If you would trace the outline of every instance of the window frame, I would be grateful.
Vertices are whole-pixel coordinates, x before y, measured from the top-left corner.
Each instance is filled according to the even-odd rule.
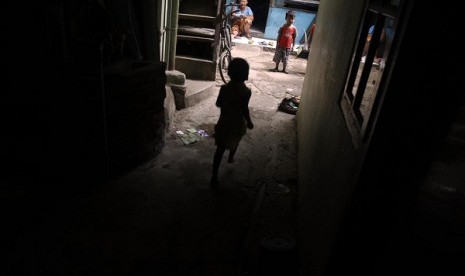
[[[340,105],[348,128],[352,137],[353,144],[357,149],[367,144],[376,121],[377,117],[391,72],[394,62],[397,49],[402,37],[403,31],[402,21],[406,18],[407,11],[406,0],[368,0],[361,20],[357,38],[354,48],[351,63],[349,67],[344,88],[341,96]],[[389,26],[389,41],[384,52],[382,54],[383,58],[381,60],[383,63],[381,71],[381,64],[374,64],[375,57],[380,46],[380,40],[384,30],[384,40],[387,35],[385,25],[388,20],[392,20],[392,26]],[[374,66],[378,66],[378,79],[371,79],[369,78],[374,70]],[[370,26],[374,26],[368,48],[366,48]],[[364,98],[367,94],[367,85],[372,90],[368,101]],[[362,101],[366,100],[365,104],[362,112]],[[361,61],[365,50],[365,61]],[[368,85],[369,80],[373,81],[372,85]]]

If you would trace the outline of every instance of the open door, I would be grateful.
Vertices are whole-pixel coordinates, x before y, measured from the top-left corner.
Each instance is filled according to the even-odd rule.
[[[270,0],[248,0],[248,5],[252,10],[254,14],[254,19],[251,30],[254,37],[263,37],[263,35],[265,31],[268,15]]]

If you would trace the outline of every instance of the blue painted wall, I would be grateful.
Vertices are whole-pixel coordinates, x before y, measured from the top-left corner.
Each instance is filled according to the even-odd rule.
[[[286,8],[274,7],[270,7],[267,20],[267,24],[265,29],[264,38],[269,39],[276,40],[278,31],[281,26],[285,23],[285,13],[290,9]],[[304,34],[309,27],[316,15],[316,13],[297,10],[294,11],[296,15],[294,23],[297,29],[296,44],[303,44]]]

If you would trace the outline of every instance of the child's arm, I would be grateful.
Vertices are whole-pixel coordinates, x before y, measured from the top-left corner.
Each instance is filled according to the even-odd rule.
[[[248,105],[250,100],[251,95],[251,91],[249,91],[245,99],[243,109],[243,113],[247,123],[247,128],[249,129],[253,129],[254,127],[254,125],[251,120],[250,113]]]
[[[295,46],[295,41],[297,34],[297,29],[294,27],[295,32],[294,30],[292,37],[292,43],[291,48],[292,50]]]
[[[282,27],[280,27],[278,31],[277,41],[278,45],[282,34]]]
[[[241,12],[238,10],[234,10],[236,11],[232,11],[230,17],[232,21],[238,20],[242,19],[242,15],[238,12]]]
[[[253,13],[251,9],[249,8],[251,7],[247,7],[245,11],[245,14],[241,16],[243,19],[247,19],[251,21],[251,23],[254,19]]]

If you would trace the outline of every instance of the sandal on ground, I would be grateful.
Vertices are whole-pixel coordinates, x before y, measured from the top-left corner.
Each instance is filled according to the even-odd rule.
[[[299,106],[300,102],[300,97],[298,96],[292,96],[289,100],[297,107]]]

